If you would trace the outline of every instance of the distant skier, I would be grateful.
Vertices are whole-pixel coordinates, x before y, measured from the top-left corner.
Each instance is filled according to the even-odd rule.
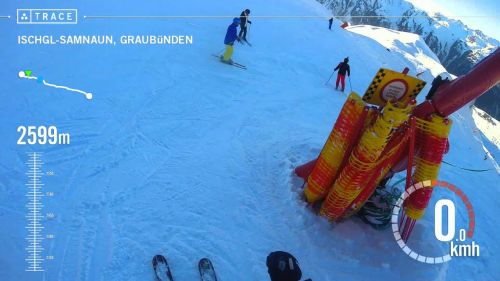
[[[345,87],[345,78],[346,72],[349,77],[350,77],[350,67],[348,63],[350,58],[346,57],[343,62],[339,63],[337,67],[333,70],[336,71],[338,70],[338,73],[336,83],[336,89],[338,89],[339,83],[340,82],[342,83],[342,87],[341,90],[344,91]]]
[[[266,264],[268,268],[268,272],[271,279],[271,281],[299,281],[302,277],[302,273],[297,260],[294,256],[289,253],[281,251],[277,251],[269,254],[266,260]],[[310,278],[304,281],[312,281]]]
[[[484,160],[487,160],[489,155],[489,152],[486,152],[485,156],[484,154]]]
[[[234,18],[232,24],[229,25],[227,29],[226,35],[224,41],[225,46],[226,44],[226,49],[224,54],[221,58],[223,62],[230,64],[234,63],[233,62],[231,58],[232,58],[234,41],[239,39],[238,38],[237,33],[237,28],[240,23],[240,19],[238,18]]]
[[[332,16],[329,20],[329,29],[330,31],[333,23],[333,18]]]
[[[238,35],[239,40],[242,40],[248,43],[247,38],[246,40],[247,30],[247,23],[252,24],[252,23],[248,18],[250,14],[250,10],[249,9],[245,9],[240,15],[240,28],[239,37]]]

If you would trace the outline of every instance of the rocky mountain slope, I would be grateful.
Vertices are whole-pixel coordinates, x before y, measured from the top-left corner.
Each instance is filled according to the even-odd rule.
[[[461,75],[468,72],[473,66],[498,47],[499,43],[496,39],[487,36],[479,30],[474,30],[468,27],[462,21],[449,18],[441,14],[429,14],[405,0],[361,0],[357,1],[347,0],[316,0],[331,10],[333,14],[353,24],[367,24],[420,34],[430,48],[438,57],[449,72],[456,75]],[[500,119],[500,87],[497,86],[478,99],[477,105],[496,119]]]

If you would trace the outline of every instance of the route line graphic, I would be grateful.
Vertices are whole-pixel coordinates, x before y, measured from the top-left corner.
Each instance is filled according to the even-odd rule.
[[[82,90],[76,89],[61,85],[52,84],[47,82],[41,77],[32,76],[32,71],[28,70],[24,71],[20,71],[18,74],[18,77],[24,79],[32,80],[36,80],[37,82],[42,83],[46,86],[55,88],[60,89],[65,89],[63,90],[79,93],[85,96],[86,99],[90,100],[93,98],[93,94],[89,92],[86,92]]]

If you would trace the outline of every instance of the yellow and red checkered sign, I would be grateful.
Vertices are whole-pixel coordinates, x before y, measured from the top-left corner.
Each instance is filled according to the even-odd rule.
[[[383,106],[390,100],[396,101],[399,103],[407,104],[410,100],[415,99],[422,89],[426,84],[426,82],[405,74],[387,69],[381,68],[377,73],[363,96],[363,100],[368,103],[376,105]]]

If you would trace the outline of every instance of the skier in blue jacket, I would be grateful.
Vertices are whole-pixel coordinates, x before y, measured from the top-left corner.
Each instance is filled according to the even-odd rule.
[[[240,19],[238,18],[234,18],[232,24],[228,26],[226,34],[224,41],[225,46],[226,44],[226,49],[224,54],[222,57],[223,62],[227,63],[232,64],[233,62],[231,58],[233,53],[233,49],[234,41],[238,40],[237,29],[237,28],[240,23]]]

